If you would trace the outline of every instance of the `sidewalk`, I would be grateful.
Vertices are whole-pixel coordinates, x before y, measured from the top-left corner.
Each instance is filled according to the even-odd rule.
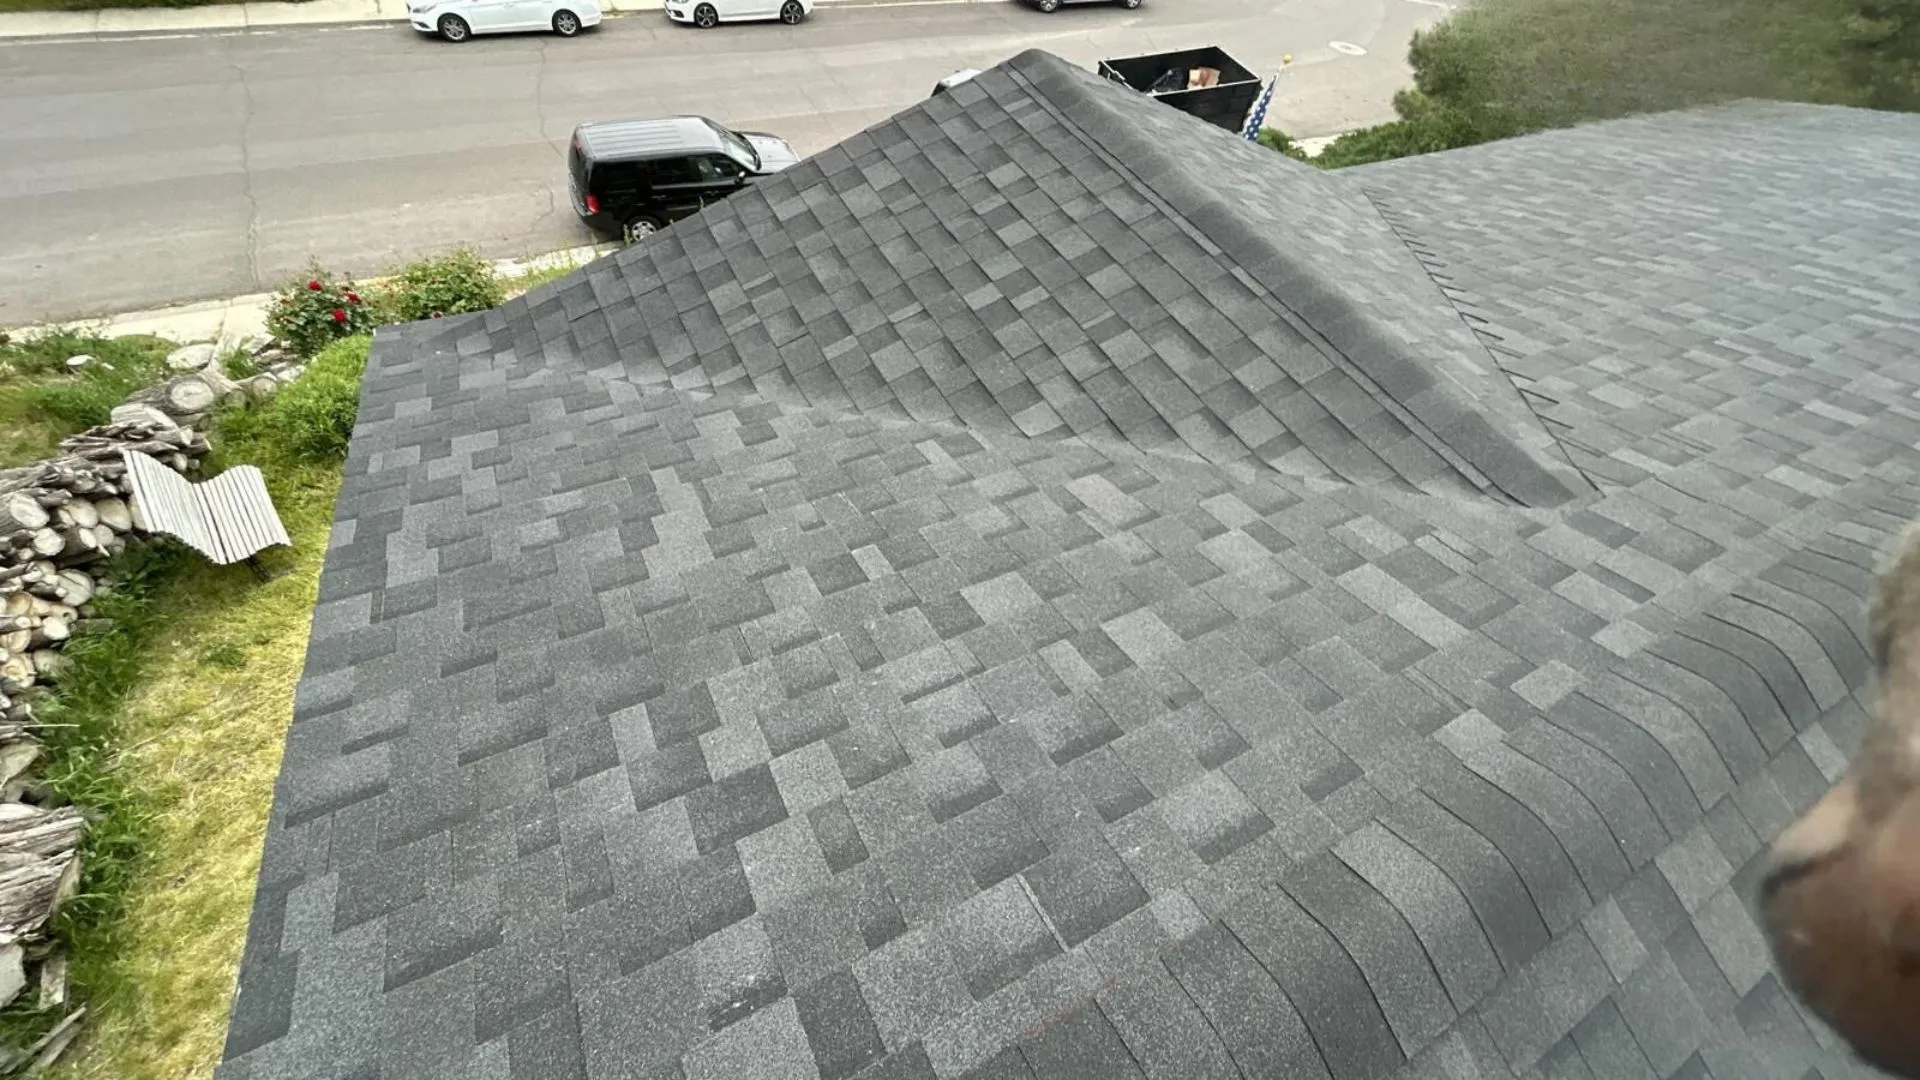
[[[111,337],[152,335],[179,343],[214,342],[223,349],[237,347],[254,336],[265,334],[265,313],[273,293],[259,293],[75,322],[61,325]],[[529,272],[559,267],[577,268],[620,246],[614,242],[568,249],[526,259],[497,260],[494,264],[496,273],[507,279],[517,278]],[[27,339],[52,327],[24,327],[8,331],[17,339]]]

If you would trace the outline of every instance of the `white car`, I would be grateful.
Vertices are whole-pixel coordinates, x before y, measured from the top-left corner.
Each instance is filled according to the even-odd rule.
[[[412,28],[427,33],[434,33],[451,42],[462,42],[476,34],[531,31],[550,31],[569,38],[584,28],[596,26],[602,21],[602,12],[596,0],[407,0]]]
[[[721,22],[767,20],[777,19],[789,25],[796,25],[809,16],[813,10],[814,0],[665,0],[665,10],[670,20],[709,29]]]

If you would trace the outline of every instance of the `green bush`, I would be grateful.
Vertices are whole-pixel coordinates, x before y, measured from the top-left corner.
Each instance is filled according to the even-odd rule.
[[[1848,75],[1862,90],[1864,104],[1874,108],[1904,111],[1920,111],[1920,0],[1856,0],[1843,23]]]
[[[472,250],[461,249],[442,257],[425,259],[411,263],[396,273],[383,289],[382,302],[385,314],[394,321],[406,322],[485,310],[498,305],[504,298],[504,288],[491,263]]]
[[[345,338],[370,332],[377,322],[371,307],[350,278],[335,280],[330,273],[314,264],[307,274],[287,283],[277,292],[267,311],[266,325],[272,335],[302,357],[311,357],[331,343]]]
[[[1257,141],[1260,145],[1284,154],[1297,160],[1305,161],[1310,160],[1305,152],[1284,132],[1276,128],[1264,127],[1258,132]]]
[[[1717,0],[1711,3],[1675,3],[1670,0],[1477,0],[1413,37],[1408,54],[1415,85],[1395,97],[1396,120],[1340,137],[1312,162],[1334,168],[1483,143],[1552,127],[1748,97],[1920,109],[1920,0]]]
[[[357,416],[361,381],[371,340],[367,335],[339,340],[316,354],[302,375],[261,409],[237,411],[231,417],[234,437],[258,443],[271,443],[299,460],[336,461],[344,458]]]

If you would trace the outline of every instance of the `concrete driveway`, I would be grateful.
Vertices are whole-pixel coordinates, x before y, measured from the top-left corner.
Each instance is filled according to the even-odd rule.
[[[465,242],[499,258],[570,246],[588,239],[565,202],[564,145],[580,120],[690,111],[787,136],[803,152],[818,151],[924,96],[940,76],[1038,46],[1084,66],[1106,57],[1217,43],[1257,70],[1273,69],[1287,52],[1297,61],[1280,88],[1268,122],[1301,136],[1332,133],[1391,117],[1390,95],[1407,81],[1404,53],[1409,34],[1443,14],[1433,0],[1150,0],[1137,11],[1082,5],[1046,15],[1008,0],[957,3],[823,4],[806,25],[730,25],[706,32],[670,25],[660,13],[614,19],[581,38],[488,37],[455,47],[392,25],[0,42],[0,326],[76,318],[269,288],[313,259],[361,275]]]

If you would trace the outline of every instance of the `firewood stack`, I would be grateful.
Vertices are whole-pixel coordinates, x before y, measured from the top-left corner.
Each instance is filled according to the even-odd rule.
[[[32,988],[43,1008],[60,1008],[66,1001],[66,959],[44,940],[44,927],[77,885],[84,818],[76,807],[36,805],[41,796],[33,773],[43,747],[33,733],[33,700],[60,679],[65,660],[59,649],[93,620],[98,564],[145,531],[120,454],[137,449],[186,474],[196,472],[209,447],[205,436],[175,419],[205,415],[138,404],[115,411],[119,418],[62,441],[60,457],[0,472],[0,1008]],[[76,1031],[77,1014],[64,1020],[53,1036],[36,1047],[0,1048],[0,1072],[55,1056]]]

